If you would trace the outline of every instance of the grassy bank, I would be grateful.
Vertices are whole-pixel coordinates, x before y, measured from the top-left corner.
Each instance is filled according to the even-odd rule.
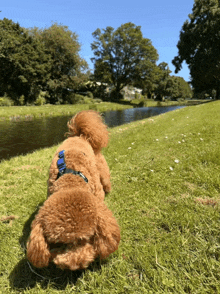
[[[4,107],[0,107],[0,120],[17,120],[35,118],[47,116],[54,116],[73,115],[78,112],[82,110],[93,109],[98,111],[103,112],[110,110],[120,110],[130,108],[132,108],[132,106],[121,105],[116,103],[102,102],[103,103],[89,104],[64,105],[56,105],[34,106],[18,106]]]
[[[26,119],[29,120],[33,118],[36,118],[52,116],[56,116],[73,115],[78,112],[82,110],[93,109],[98,111],[103,112],[111,110],[121,110],[129,108],[137,107],[141,101],[137,99],[138,100],[133,100],[131,104],[125,105],[116,103],[106,102],[85,104],[65,105],[55,105],[33,106],[13,106],[9,107],[1,106],[0,109],[0,121],[6,120],[10,120],[17,121]],[[208,101],[189,100],[191,101],[168,101],[164,102],[156,101],[150,99],[145,101],[142,106],[148,107],[169,106],[179,106],[184,105],[188,106],[199,103],[204,103]]]
[[[141,121],[118,127],[110,130],[111,141],[109,146],[104,152],[111,171],[113,190],[106,198],[106,202],[120,223],[122,237],[119,249],[106,260],[92,264],[88,269],[82,272],[67,272],[56,269],[52,266],[48,269],[39,270],[30,268],[25,258],[24,247],[30,224],[37,207],[46,199],[46,180],[51,159],[57,146],[2,162],[0,166],[0,234],[1,238],[0,265],[0,293],[143,293],[220,293],[220,241],[219,237],[220,187],[220,101],[185,108]]]
[[[142,103],[144,107],[151,107],[175,106],[188,106],[197,105],[203,103],[207,103],[211,101],[209,100],[204,100],[192,99],[188,100],[180,99],[177,101],[173,101],[167,100],[163,101],[159,101],[151,99],[145,99],[141,100],[139,99],[135,99],[131,101],[132,105],[134,105],[134,106],[139,104]]]

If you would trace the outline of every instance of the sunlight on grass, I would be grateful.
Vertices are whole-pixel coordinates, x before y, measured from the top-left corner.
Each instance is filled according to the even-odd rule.
[[[24,248],[33,214],[46,198],[46,180],[51,159],[57,146],[40,150],[28,155],[1,162],[0,175],[0,232],[1,236],[0,293],[149,293],[220,293],[220,242],[219,238],[220,168],[220,101],[184,108],[151,118],[110,129],[110,144],[104,151],[111,173],[113,190],[106,198],[106,203],[114,213],[120,225],[122,237],[119,250],[103,261],[93,263],[87,270],[80,272],[61,271],[52,266],[46,269],[30,269],[25,258]],[[15,216],[11,219],[5,219],[9,216]]]

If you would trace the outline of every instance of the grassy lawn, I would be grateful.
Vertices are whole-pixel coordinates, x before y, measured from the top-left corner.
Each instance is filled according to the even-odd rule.
[[[93,263],[87,270],[79,272],[62,271],[52,266],[46,269],[34,269],[29,266],[25,258],[25,244],[33,215],[37,208],[46,198],[46,181],[52,156],[57,146],[40,150],[28,155],[14,158],[0,163],[0,247],[0,293],[97,293],[101,294],[110,293],[220,293],[220,239],[219,234],[220,212],[220,101],[184,108],[155,117],[110,129],[110,144],[104,152],[111,171],[113,190],[106,198],[106,202],[117,218],[121,228],[121,242],[118,250],[104,261]]]
[[[103,112],[110,110],[119,110],[123,109],[132,108],[132,106],[121,105],[116,103],[102,102],[103,103],[89,104],[64,105],[56,105],[34,106],[22,106],[0,107],[0,120],[18,120],[32,117],[35,118],[45,116],[54,116],[73,115],[78,112],[82,110],[93,109],[98,111]]]

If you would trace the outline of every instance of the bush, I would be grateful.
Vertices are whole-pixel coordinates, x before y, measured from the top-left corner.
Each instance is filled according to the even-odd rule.
[[[87,95],[89,98],[93,98],[93,93],[89,91],[88,90]]]
[[[14,102],[8,97],[0,97],[0,106],[13,106],[14,104]]]
[[[34,103],[34,104],[38,106],[42,106],[42,105],[46,104],[46,97],[49,97],[48,93],[46,92],[48,91],[40,91],[39,95],[38,96],[38,97]]]
[[[79,94],[72,94],[70,97],[70,103],[73,104],[84,104],[85,100],[85,97]]]
[[[143,96],[139,93],[135,92],[135,99],[141,99],[142,97]]]
[[[22,94],[18,100],[20,105],[23,106],[25,102],[25,96],[23,95]]]
[[[96,98],[92,101],[95,103],[101,103],[102,101],[102,99],[98,98]]]
[[[87,104],[93,104],[94,100],[93,99],[88,97],[84,97],[84,103]]]

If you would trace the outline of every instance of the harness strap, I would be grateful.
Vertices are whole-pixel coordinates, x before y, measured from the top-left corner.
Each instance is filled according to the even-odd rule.
[[[83,178],[86,183],[88,183],[88,179],[79,171],[77,171],[70,169],[67,168],[65,162],[64,150],[62,150],[61,152],[60,150],[58,157],[59,155],[59,158],[57,162],[58,169],[59,171],[57,177],[57,179],[61,176],[65,174],[70,174],[70,173],[74,175],[78,175]]]

